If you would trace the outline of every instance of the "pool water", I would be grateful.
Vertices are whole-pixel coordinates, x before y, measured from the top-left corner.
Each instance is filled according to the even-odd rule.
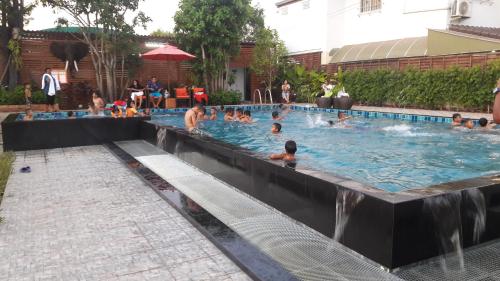
[[[265,156],[284,151],[284,143],[288,140],[295,140],[298,145],[297,159],[299,167],[332,173],[374,186],[378,188],[393,192],[453,181],[500,173],[500,130],[485,131],[459,128],[452,129],[449,124],[437,123],[414,123],[400,120],[378,119],[369,119],[361,117],[355,117],[342,125],[329,126],[328,120],[337,121],[336,114],[295,111],[290,112],[281,123],[283,127],[281,134],[275,135],[270,132],[271,126],[274,122],[271,117],[271,111],[260,111],[251,113],[255,124],[244,124],[237,122],[223,122],[221,114],[218,121],[206,121],[201,123],[200,129],[214,138],[250,149]],[[161,116],[154,116],[152,122],[157,124],[183,127],[183,113]]]

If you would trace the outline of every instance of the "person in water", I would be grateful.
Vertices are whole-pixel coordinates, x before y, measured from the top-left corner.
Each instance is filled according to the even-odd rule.
[[[489,121],[485,118],[480,118],[478,123],[479,123],[481,129],[486,130],[492,129],[497,125],[491,122],[487,122]]]
[[[496,124],[500,124],[500,77],[497,81],[496,87],[493,91],[493,93],[495,96],[494,104],[493,109],[493,119]]]
[[[217,120],[217,108],[215,107],[211,107],[210,111],[211,113],[209,120],[213,121]]]
[[[203,108],[201,112],[199,113],[198,113],[197,117],[197,121],[205,121],[210,119],[210,117],[208,116],[206,116],[206,108]]]
[[[272,124],[271,131],[273,134],[279,134],[281,132],[281,128],[282,128],[281,124],[277,123],[273,123],[275,124]]]
[[[243,116],[240,119],[241,122],[246,123],[252,123],[253,121],[251,116],[251,112],[250,110],[246,110],[243,112]]]
[[[280,121],[283,120],[283,117],[280,116],[278,111],[273,111],[272,114],[272,119],[276,121]]]
[[[463,122],[465,128],[469,129],[473,129],[474,127],[474,123],[472,119],[464,119]]]
[[[24,121],[32,121],[33,119],[33,113],[31,108],[28,108],[27,110],[26,108],[25,115],[23,118]]]
[[[285,143],[285,153],[277,154],[272,154],[270,157],[271,160],[282,160],[290,162],[294,162],[296,160],[295,155],[295,154],[297,150],[297,146],[295,142],[296,141],[290,140]]]
[[[185,115],[185,128],[190,132],[191,132],[196,129],[198,120],[198,113],[199,115],[202,111],[203,113],[204,107],[200,104],[196,104],[193,108],[187,111]]]
[[[352,116],[348,116],[344,113],[346,112],[339,111],[338,114],[338,122],[342,122],[347,120],[351,118],[352,118]]]
[[[456,113],[452,115],[452,126],[461,126],[463,121],[462,118],[461,114],[457,113]]]
[[[234,121],[241,121],[243,117],[243,109],[239,108],[237,110],[236,108],[234,119]]]
[[[224,121],[233,121],[234,119],[234,108],[226,108],[225,112]]]
[[[135,117],[138,113],[135,102],[134,101],[130,101],[128,107],[127,105],[126,113],[126,117]]]

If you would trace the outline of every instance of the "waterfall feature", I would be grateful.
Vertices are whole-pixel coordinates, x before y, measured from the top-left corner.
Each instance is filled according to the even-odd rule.
[[[157,144],[156,142],[157,147],[164,149],[163,148],[165,144],[165,141],[167,132],[166,128],[162,127],[160,127],[157,131]]]
[[[481,237],[485,231],[486,221],[486,205],[484,196],[479,189],[470,189],[464,191],[464,200],[467,207],[466,212],[466,216],[473,220],[473,244],[475,245],[480,243]]]
[[[462,194],[459,192],[456,192],[434,197],[431,197],[424,200],[424,212],[431,215],[434,233],[437,238],[439,250],[441,255],[441,266],[444,272],[448,272],[449,270],[460,271],[464,269],[463,253],[462,248],[462,225],[461,210]]]
[[[336,203],[336,213],[335,230],[333,239],[338,242],[341,238],[343,236],[345,228],[352,213],[359,203],[364,199],[364,194],[350,190],[344,189],[339,188],[337,192]]]

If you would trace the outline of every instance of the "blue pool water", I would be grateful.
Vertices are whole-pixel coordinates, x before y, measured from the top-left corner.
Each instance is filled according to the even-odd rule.
[[[435,184],[500,173],[500,138],[499,129],[488,132],[476,130],[451,129],[450,124],[436,123],[414,123],[400,120],[355,118],[347,122],[347,126],[328,126],[326,120],[336,120],[336,114],[324,113],[291,111],[281,123],[283,127],[281,135],[273,135],[270,130],[272,124],[271,111],[252,112],[255,124],[242,124],[237,122],[205,121],[200,127],[202,131],[217,139],[253,150],[265,156],[271,153],[283,151],[286,140],[295,140],[298,145],[297,159],[299,167],[328,172],[353,179],[392,192],[415,188],[424,187]],[[155,124],[183,127],[183,113],[176,113],[168,115],[152,117]]]

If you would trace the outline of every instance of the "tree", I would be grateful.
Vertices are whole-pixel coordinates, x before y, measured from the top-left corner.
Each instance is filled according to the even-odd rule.
[[[136,13],[132,22],[127,22],[125,18],[128,14],[136,12],[139,4],[143,0],[113,0],[105,1],[83,0],[40,0],[44,5],[64,11],[69,15],[70,19],[62,18],[58,21],[60,25],[66,25],[71,24],[79,27],[81,35],[75,38],[89,45],[91,57],[95,72],[97,84],[97,88],[110,100],[115,100],[117,97],[117,80],[116,73],[117,65],[121,62],[122,68],[128,52],[135,48],[128,48],[129,44],[135,43],[129,36],[135,34],[134,28],[140,26],[145,27],[145,25],[150,19],[141,12]],[[106,89],[104,86],[104,77],[106,77]]]
[[[272,86],[277,76],[280,66],[286,63],[287,50],[283,41],[279,39],[277,31],[269,28],[264,28],[259,30],[256,37],[256,44],[253,53],[253,58],[251,68],[257,75],[261,75],[265,77],[266,88],[272,91]]]
[[[21,54],[20,35],[31,11],[36,6],[36,2],[26,5],[25,5],[23,0],[2,0],[0,6],[0,56],[3,57],[6,62],[6,68],[0,70],[0,83],[2,83],[7,73],[8,73],[9,88],[14,89],[17,84],[18,78],[18,72],[22,65]]]
[[[149,36],[162,37],[172,37],[174,36],[173,33],[166,31],[165,31],[161,29],[157,29],[149,34],[151,35]]]
[[[174,30],[177,42],[186,50],[196,55],[197,59],[193,62],[193,70],[200,81],[201,79],[209,92],[214,92],[226,88],[227,84],[229,69],[229,62],[232,57],[238,55],[241,42],[249,30],[248,26],[252,23],[252,17],[255,13],[255,9],[250,4],[251,0],[180,0],[179,8],[174,18],[176,25]]]

